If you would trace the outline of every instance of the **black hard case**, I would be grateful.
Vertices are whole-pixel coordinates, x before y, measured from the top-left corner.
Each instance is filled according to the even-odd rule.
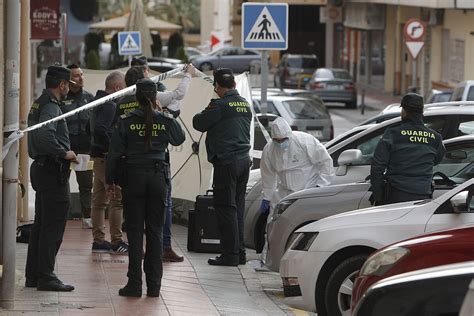
[[[188,251],[211,253],[221,253],[220,240],[220,235],[215,212],[213,205],[213,197],[210,190],[204,195],[199,195],[196,197],[195,208],[194,210],[189,210],[188,235],[187,245]]]

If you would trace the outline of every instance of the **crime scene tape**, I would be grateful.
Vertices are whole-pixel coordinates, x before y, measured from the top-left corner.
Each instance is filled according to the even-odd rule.
[[[68,117],[89,109],[91,109],[111,100],[127,95],[134,94],[136,89],[135,85],[131,86],[99,99],[86,104],[76,109],[56,117],[47,121],[45,121],[22,130],[18,129],[12,132],[7,139],[7,141],[3,147],[2,152],[2,161],[6,156],[10,148],[15,142],[23,137],[25,133],[38,129],[48,124],[58,121],[62,120]],[[157,82],[162,81],[168,78],[175,76],[180,73],[186,71],[186,67],[174,69],[169,71],[150,78],[152,80],[156,83]]]

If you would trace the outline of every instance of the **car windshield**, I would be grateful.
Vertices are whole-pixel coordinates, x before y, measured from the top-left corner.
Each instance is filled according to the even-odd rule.
[[[335,79],[340,79],[351,80],[351,78],[350,74],[346,71],[337,70],[333,70],[333,75]]]
[[[284,101],[282,103],[285,108],[290,114],[293,118],[298,119],[316,119],[327,118],[328,114],[317,106],[314,101],[307,99],[302,99],[298,100],[294,100]]]
[[[316,68],[317,66],[317,59],[315,58],[308,58],[296,57],[294,58],[290,58],[288,59],[288,63],[289,67],[296,68]]]
[[[438,93],[440,94],[435,94],[432,98],[431,103],[447,102],[449,101],[451,97],[451,93]]]

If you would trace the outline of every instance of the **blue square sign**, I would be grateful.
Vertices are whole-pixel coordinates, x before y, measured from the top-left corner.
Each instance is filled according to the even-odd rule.
[[[141,39],[140,32],[136,31],[130,31],[128,32],[119,32],[118,37],[118,42],[119,54],[122,55],[136,55],[141,54],[142,51],[141,46]]]
[[[268,50],[286,50],[288,45],[288,4],[284,3],[273,4],[271,3],[244,3],[242,6],[242,47],[247,49]]]

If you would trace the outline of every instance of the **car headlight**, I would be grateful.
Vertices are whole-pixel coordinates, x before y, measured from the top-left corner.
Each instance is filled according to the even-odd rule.
[[[410,251],[408,249],[401,247],[397,247],[393,248],[388,248],[373,255],[368,258],[364,264],[360,271],[360,276],[381,276],[392,267],[401,259],[409,254]]]
[[[275,207],[275,215],[280,215],[290,206],[297,200],[295,199],[288,199],[290,200],[285,200],[278,203]]]
[[[300,233],[300,234],[292,245],[291,249],[293,250],[308,251],[318,234],[318,232],[306,232],[304,233]]]

